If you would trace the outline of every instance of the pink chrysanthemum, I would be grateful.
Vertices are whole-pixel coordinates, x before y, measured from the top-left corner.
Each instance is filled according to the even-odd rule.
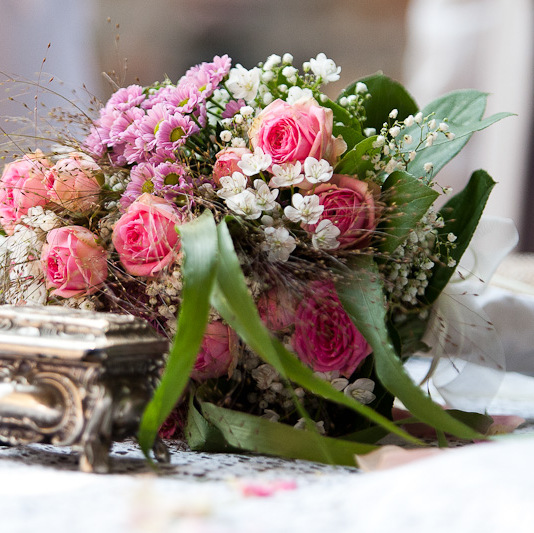
[[[141,108],[134,107],[123,112],[117,115],[110,129],[109,135],[111,143],[116,145],[124,142],[124,135],[126,130],[136,121],[142,120],[146,114]]]
[[[235,114],[239,112],[242,107],[246,106],[246,102],[242,99],[236,101],[231,99],[227,104],[222,114],[222,118],[232,118]]]
[[[222,80],[229,72],[231,67],[232,62],[230,57],[226,54],[222,56],[214,56],[212,63],[208,64],[209,71],[213,85],[218,85]]]
[[[106,108],[113,109],[120,111],[124,111],[142,104],[146,97],[141,86],[137,85],[132,85],[120,89],[113,94],[106,104]]]
[[[121,210],[124,211],[143,193],[153,193],[154,189],[154,177],[156,173],[154,165],[150,163],[140,163],[139,165],[135,166],[131,169],[130,176],[131,180],[128,185],[120,200]]]
[[[192,205],[192,195],[193,187],[188,178],[187,168],[178,162],[174,163],[165,162],[156,166],[155,171],[155,175],[153,180],[154,186],[154,190],[168,200],[191,207]]]
[[[179,113],[176,113],[168,117],[159,123],[156,134],[156,152],[163,151],[171,155],[185,143],[188,137],[198,132],[199,128],[195,122],[190,118]]]
[[[193,112],[197,106],[201,96],[198,90],[195,86],[188,83],[180,84],[176,87],[166,87],[157,93],[153,100],[154,105],[158,103],[162,103],[167,104],[173,108],[183,114],[187,114]]]

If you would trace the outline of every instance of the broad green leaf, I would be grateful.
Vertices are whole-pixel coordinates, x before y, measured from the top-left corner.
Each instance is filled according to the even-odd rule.
[[[455,248],[451,250],[451,258],[459,262],[468,245],[477,226],[490,193],[496,182],[483,170],[478,170],[473,173],[466,187],[459,193],[451,198],[440,211],[445,221],[443,234],[453,233],[457,238]],[[436,262],[429,284],[425,293],[425,299],[427,303],[433,303],[441,293],[457,267],[449,267],[445,264]]]
[[[341,136],[347,145],[346,154],[359,143],[366,138],[361,132],[359,126],[344,126],[334,125],[333,130],[333,135],[336,137]]]
[[[182,268],[183,281],[182,302],[178,318],[177,331],[172,344],[164,373],[152,399],[144,411],[140,425],[138,436],[141,448],[147,457],[153,444],[159,428],[173,409],[185,388],[202,341],[210,310],[209,300],[215,278],[217,255],[217,239],[216,226],[211,212],[206,211],[203,215],[179,228],[181,239],[181,248],[184,256]]]
[[[202,403],[202,412],[210,424],[215,425],[231,446],[257,453],[318,462],[325,462],[325,457],[321,450],[326,449],[334,464],[356,466],[355,454],[364,454],[374,450],[376,446],[347,441],[337,438],[325,437],[311,431],[296,429],[288,425],[271,421],[252,415],[219,407],[209,403]]]
[[[402,85],[381,73],[378,73],[359,80],[367,85],[371,98],[365,102],[364,106],[366,110],[367,120],[363,126],[375,128],[378,133],[385,122],[391,121],[388,114],[394,109],[398,109],[398,120],[402,120],[409,115],[417,113],[418,107],[411,95],[406,90]],[[341,94],[338,99],[355,93],[357,81],[346,88]]]
[[[379,231],[383,232],[383,238],[378,246],[380,251],[391,253],[405,240],[410,232],[421,219],[440,194],[426,185],[422,181],[403,171],[396,171],[389,175],[382,187],[383,197],[387,205],[385,222],[380,226]]]
[[[270,333],[261,320],[256,307],[249,293],[227,226],[224,221],[218,225],[219,241],[219,260],[217,272],[217,282],[212,293],[211,301],[213,306],[250,348],[260,356],[266,363],[270,364],[284,377],[322,397],[352,409],[369,420],[410,441],[419,442],[399,428],[389,420],[369,407],[364,405],[336,390],[328,383],[315,376],[312,370],[304,365],[295,355],[290,352]]]
[[[411,379],[405,371],[389,337],[386,325],[386,314],[383,289],[378,270],[371,257],[360,256],[350,260],[351,272],[337,284],[339,297],[346,311],[372,348],[376,363],[376,373],[383,386],[400,400],[413,416],[437,429],[461,438],[470,439],[481,438],[480,434],[449,415],[429,398]]]
[[[333,113],[333,120],[334,124],[338,123],[342,123],[346,126],[354,127],[361,132],[361,128],[358,121],[354,119],[350,113],[343,107],[338,104],[338,103],[328,99],[320,104],[323,106],[332,109]]]
[[[487,94],[474,90],[464,90],[454,91],[435,100],[429,104],[422,110],[423,116],[434,113],[433,117],[438,123],[446,121],[449,126],[449,131],[455,134],[455,138],[449,141],[442,133],[431,147],[424,148],[424,144],[418,149],[415,159],[407,165],[407,170],[416,177],[428,174],[423,168],[426,162],[432,162],[434,175],[462,149],[475,131],[479,131],[504,118],[513,115],[509,113],[499,113],[486,118],[482,119],[486,106]],[[420,127],[415,124],[404,131],[415,139],[420,139]],[[413,150],[415,146],[406,147],[406,152]]]
[[[346,152],[344,156],[340,160],[336,166],[335,173],[338,174],[357,175],[360,179],[364,179],[366,176],[366,170],[373,170],[373,164],[370,159],[376,154],[380,152],[381,148],[373,148],[373,144],[376,140],[377,136],[372,136],[361,141],[352,149]]]

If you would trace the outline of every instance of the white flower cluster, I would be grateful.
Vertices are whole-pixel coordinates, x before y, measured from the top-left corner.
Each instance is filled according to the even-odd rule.
[[[386,283],[386,289],[389,293],[391,304],[404,307],[418,305],[418,297],[424,295],[432,270],[436,261],[446,261],[447,265],[451,267],[455,266],[455,262],[449,258],[449,252],[456,237],[450,232],[445,241],[440,240],[439,231],[444,225],[443,219],[431,208],[416,226],[409,234],[407,240],[395,250],[389,261],[382,266],[382,270]],[[439,248],[445,248],[444,254]]]

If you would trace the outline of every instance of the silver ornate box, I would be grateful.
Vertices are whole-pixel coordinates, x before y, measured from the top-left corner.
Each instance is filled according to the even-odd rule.
[[[75,310],[57,306],[33,307],[0,306],[0,443],[15,445],[42,442],[71,447],[80,453],[80,467],[82,471],[107,472],[109,450],[113,440],[119,440],[136,434],[141,415],[154,390],[168,342],[156,333],[146,321],[131,316]],[[169,459],[165,446],[158,438],[153,449],[157,459],[163,461]]]

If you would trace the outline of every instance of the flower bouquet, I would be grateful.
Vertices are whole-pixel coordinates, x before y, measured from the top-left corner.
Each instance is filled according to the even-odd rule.
[[[349,85],[335,101],[322,92],[323,85],[339,79],[340,68],[322,53],[296,69],[291,54],[273,55],[250,71],[223,56],[190,68],[176,84],[167,79],[147,87],[136,85],[117,89],[79,140],[64,134],[48,153],[38,150],[21,154],[3,169],[0,198],[2,301],[12,304],[32,303],[133,314],[147,319],[171,344],[161,383],[144,414],[139,431],[140,444],[147,454],[158,432],[165,437],[185,437],[192,449],[247,451],[352,465],[355,455],[375,449],[377,441],[391,432],[413,442],[419,442],[404,429],[411,420],[433,426],[442,441],[449,434],[465,440],[480,438],[484,417],[441,408],[411,380],[402,365],[413,352],[431,350],[422,340],[436,300],[449,281],[472,236],[494,182],[484,170],[475,171],[465,189],[452,197],[440,210],[432,206],[440,195],[451,192],[435,180],[440,169],[461,150],[473,133],[504,117],[506,112],[483,119],[487,95],[471,89],[453,92],[420,109],[402,85],[379,73]],[[392,419],[393,398],[399,398],[413,418],[400,424]]]

